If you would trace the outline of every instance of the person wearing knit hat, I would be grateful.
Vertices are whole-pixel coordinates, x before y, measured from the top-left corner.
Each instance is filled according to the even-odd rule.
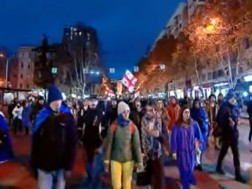
[[[118,112],[118,116],[115,122],[109,127],[105,144],[104,167],[106,172],[108,172],[110,164],[111,172],[111,178],[113,189],[123,188],[126,189],[131,189],[131,184],[133,171],[135,162],[139,171],[143,171],[143,162],[142,158],[140,141],[139,132],[137,128],[129,118],[130,109],[128,105],[123,101],[119,102],[117,112]],[[121,180],[121,175],[124,177]]]
[[[62,103],[62,96],[59,90],[56,86],[48,86],[48,104],[37,114],[33,125],[32,134],[32,144],[31,163],[33,167],[37,170],[37,181],[38,189],[52,188],[54,184],[57,186],[57,189],[65,189],[65,177],[70,177],[71,172],[76,154],[77,135],[74,117],[71,112],[69,108]],[[57,182],[53,183],[54,174],[56,177]]]
[[[235,180],[244,183],[244,180],[241,175],[240,165],[239,150],[239,138],[238,121],[240,116],[240,112],[238,107],[237,104],[236,95],[233,90],[230,90],[227,94],[223,103],[218,112],[216,119],[217,124],[221,128],[222,132],[221,131],[222,144],[218,159],[216,168],[216,172],[220,174],[225,174],[222,168],[222,163],[227,152],[230,146],[231,147],[234,161],[235,175]]]

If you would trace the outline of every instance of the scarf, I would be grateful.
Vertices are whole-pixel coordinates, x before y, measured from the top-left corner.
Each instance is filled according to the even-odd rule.
[[[129,125],[130,121],[130,120],[123,119],[125,118],[121,115],[123,114],[119,114],[117,118],[117,121],[121,127],[125,127]]]

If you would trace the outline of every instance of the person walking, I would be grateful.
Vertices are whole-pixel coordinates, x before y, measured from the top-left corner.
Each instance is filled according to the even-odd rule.
[[[129,118],[130,110],[129,105],[122,101],[118,105],[118,116],[115,122],[112,123],[108,130],[105,146],[104,165],[106,173],[109,171],[109,165],[111,169],[111,179],[113,189],[121,189],[123,186],[123,189],[131,189],[132,176],[135,162],[139,171],[143,170],[143,165],[139,133],[137,128]]]
[[[200,129],[196,121],[192,120],[190,116],[190,110],[188,106],[183,106],[181,109],[179,117],[172,130],[171,135],[171,153],[173,157],[173,158],[177,160],[177,164],[179,171],[180,175],[180,179],[182,184],[183,189],[189,189],[191,184],[194,185],[196,184],[196,181],[193,175],[193,173],[196,163],[195,156],[200,152],[200,148],[202,141],[202,137]]]
[[[56,86],[53,85],[48,87],[48,105],[43,108],[37,115],[34,121],[32,132],[32,146],[31,159],[32,167],[36,168],[38,172],[37,183],[37,188],[40,189],[65,189],[65,179],[70,178],[71,172],[76,154],[76,146],[77,142],[76,129],[76,124],[73,116],[70,111],[62,102],[62,97],[61,93]]]
[[[0,164],[5,162],[13,158],[14,157],[12,149],[11,140],[8,129],[8,126],[5,120],[4,114],[0,111]]]
[[[239,145],[239,137],[238,122],[240,114],[237,104],[236,97],[235,93],[231,89],[227,94],[223,103],[218,112],[216,120],[218,124],[219,125],[217,126],[222,128],[222,135],[221,133],[222,140],[222,144],[218,159],[216,168],[216,172],[220,174],[225,174],[225,173],[222,168],[222,163],[227,152],[230,146],[232,151],[235,171],[235,180],[239,181],[240,182],[244,182],[244,180],[241,175],[240,165],[239,150],[238,143]]]

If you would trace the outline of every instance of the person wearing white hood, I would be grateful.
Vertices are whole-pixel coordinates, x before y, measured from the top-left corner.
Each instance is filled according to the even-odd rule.
[[[21,133],[22,131],[22,116],[23,108],[20,103],[19,101],[16,106],[13,110],[12,112],[14,120],[14,132],[16,136],[18,133],[18,129]]]
[[[135,162],[137,166],[139,172],[143,170],[143,163],[140,142],[139,132],[137,128],[129,118],[130,110],[129,105],[122,101],[118,105],[118,116],[116,120],[111,125],[108,130],[105,146],[105,153],[104,162],[105,172],[109,171],[109,166],[110,164],[112,183],[113,189],[120,189],[122,188],[127,189],[131,189],[131,184],[134,165]]]

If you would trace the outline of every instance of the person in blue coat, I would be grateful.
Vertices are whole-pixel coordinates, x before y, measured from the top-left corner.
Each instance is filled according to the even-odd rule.
[[[199,126],[202,136],[203,142],[201,146],[200,161],[196,168],[197,169],[201,171],[202,171],[202,164],[203,152],[205,151],[208,135],[208,116],[205,110],[201,105],[201,104],[200,100],[196,98],[193,102],[193,105],[191,109],[190,110],[191,118],[197,122]]]
[[[9,133],[7,124],[4,118],[4,116],[0,111],[0,134],[1,132],[0,141],[0,163],[2,163],[12,158],[13,158],[13,153],[12,148],[11,141]]]
[[[28,135],[29,135],[30,119],[30,115],[32,108],[29,102],[30,101],[25,101],[23,106],[22,117],[22,126],[23,126],[25,130],[25,134]]]
[[[179,170],[181,182],[183,187],[183,189],[189,189],[191,184],[195,185],[196,181],[193,175],[193,173],[195,165],[195,161],[196,153],[199,150],[200,146],[195,144],[200,144],[203,142],[201,132],[197,123],[197,122],[190,118],[190,111],[189,107],[185,106],[180,109],[182,110],[181,111],[178,120],[174,125],[171,134],[171,151],[173,158],[177,160],[177,165]]]

